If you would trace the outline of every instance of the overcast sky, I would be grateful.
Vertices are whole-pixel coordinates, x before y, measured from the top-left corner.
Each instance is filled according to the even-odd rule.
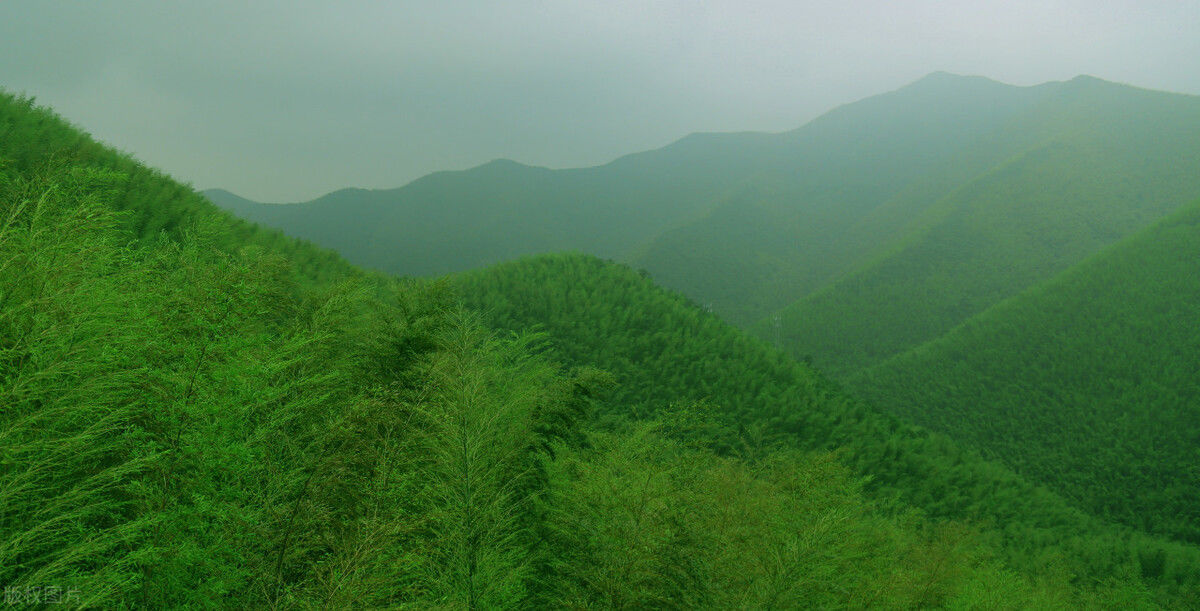
[[[33,95],[99,138],[200,188],[219,187],[262,201],[299,201],[345,186],[397,187],[429,171],[470,167],[499,157],[558,168],[603,163],[626,153],[658,147],[694,131],[789,130],[840,104],[901,86],[935,70],[981,75],[1022,86],[1084,74],[1155,89],[1200,94],[1200,0],[828,1],[585,1],[403,2],[108,1],[2,0],[0,4],[0,88]]]

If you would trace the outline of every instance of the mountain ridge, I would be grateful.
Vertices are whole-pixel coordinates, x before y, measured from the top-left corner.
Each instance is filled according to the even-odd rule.
[[[434,173],[397,188],[360,193],[362,201],[354,210],[366,216],[359,231],[374,238],[398,241],[390,251],[376,251],[323,232],[312,208],[302,211],[295,227],[288,228],[287,209],[259,213],[238,207],[253,220],[275,226],[341,251],[357,263],[402,274],[423,274],[450,271],[498,261],[515,254],[578,248],[603,256],[626,258],[642,247],[657,233],[691,223],[713,209],[728,190],[753,177],[764,175],[794,175],[795,161],[787,161],[789,148],[814,146],[811,141],[828,135],[803,136],[829,126],[850,130],[855,122],[837,118],[865,103],[878,104],[870,99],[843,106],[794,130],[778,132],[693,133],[657,149],[625,155],[603,165],[561,170],[536,169],[524,165],[494,162],[463,171]],[[443,246],[445,265],[435,269],[403,244],[409,240],[421,241],[421,233],[407,234],[399,219],[393,235],[371,233],[393,213],[421,214],[436,225],[436,218],[428,215],[433,207],[461,216],[487,218],[495,231],[509,231],[520,247],[485,234],[482,221],[472,232],[483,242]],[[532,235],[514,221],[516,215],[531,210],[555,220],[550,231],[575,235],[574,242],[549,235]],[[347,205],[344,191],[306,202],[318,208]],[[805,153],[801,163],[830,163],[816,150]],[[533,172],[543,172],[544,185],[522,185],[523,180]],[[220,192],[210,193],[216,203],[228,205]],[[512,206],[507,215],[496,215],[496,206]],[[576,211],[572,219],[561,210],[568,205]],[[474,250],[475,255],[456,255],[459,250]],[[337,212],[331,209],[324,215],[327,220]],[[433,187],[443,188],[441,193],[430,192]]]

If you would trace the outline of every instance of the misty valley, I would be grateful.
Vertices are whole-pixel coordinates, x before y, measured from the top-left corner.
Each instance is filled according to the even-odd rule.
[[[501,159],[468,169],[435,172],[394,189],[347,188],[301,203],[262,203],[220,188],[200,191],[109,146],[25,95],[0,92],[0,583],[9,606],[116,608],[511,608],[912,609],[1197,608],[1200,594],[1200,97],[1133,87],[1087,76],[1026,87],[937,71],[906,86],[836,108],[789,132],[700,133],[591,167],[552,169]]]

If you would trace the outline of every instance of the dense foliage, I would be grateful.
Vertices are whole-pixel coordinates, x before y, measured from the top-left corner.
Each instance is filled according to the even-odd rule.
[[[592,448],[570,454],[555,464],[554,475],[570,482],[559,488],[548,523],[557,545],[552,566],[560,583],[547,601],[554,608],[710,608],[721,609],[824,608],[1067,608],[1073,606],[1145,606],[1153,599],[1134,581],[1113,581],[1095,588],[1074,588],[1061,572],[1033,578],[1005,567],[979,534],[956,522],[930,522],[912,514],[886,516],[872,510],[855,477],[826,454],[808,455],[783,450],[755,458],[720,456],[662,438],[663,424],[652,423],[593,438]]]
[[[1095,520],[1052,493],[948,440],[869,409],[803,364],[743,333],[629,268],[574,254],[529,259],[440,281],[396,280],[361,272],[328,252],[230,218],[183,185],[91,140],[29,100],[0,95],[0,582],[8,603],[38,605],[52,596],[73,606],[111,608],[409,607],[414,608],[813,608],[1178,607],[1200,598],[1200,550]]]
[[[146,240],[156,239],[162,232],[178,237],[181,230],[202,218],[219,218],[223,230],[214,237],[222,248],[236,248],[249,243],[254,243],[286,256],[298,273],[307,279],[328,281],[345,275],[359,273],[338,256],[274,231],[243,222],[215,210],[207,200],[188,187],[97,142],[84,132],[70,126],[48,109],[36,106],[32,98],[13,96],[0,91],[0,160],[11,174],[33,176],[49,167],[68,168],[79,166],[109,170],[116,179],[105,184],[105,203],[111,208],[129,212],[118,219],[134,236]]]
[[[615,410],[654,415],[675,404],[689,406],[692,412],[677,425],[693,438],[703,438],[727,452],[741,453],[776,444],[806,450],[839,450],[845,463],[868,480],[865,489],[872,498],[894,507],[915,507],[934,519],[965,519],[987,527],[1011,565],[1032,571],[1065,570],[1087,580],[1099,581],[1134,569],[1168,591],[1196,593],[1200,582],[1200,550],[1104,524],[1071,507],[1065,500],[1023,479],[996,463],[985,461],[945,438],[885,417],[852,400],[808,367],[741,333],[679,296],[662,290],[632,269],[581,255],[547,255],[461,275],[456,279],[467,303],[484,311],[494,327],[513,329],[542,328],[552,337],[553,355],[570,364],[595,366],[612,372],[618,383],[610,402]]]
[[[597,375],[566,376],[537,355],[537,336],[497,337],[452,303],[438,287],[356,281],[314,289],[297,284],[285,258],[252,246],[230,253],[216,245],[227,226],[216,215],[134,247],[127,217],[110,209],[119,173],[73,165],[30,178],[6,171],[0,193],[0,373],[0,577],[9,604],[63,601],[75,607],[312,607],[389,606],[487,608],[556,605],[679,607],[980,604],[1001,595],[1006,599],[1062,604],[1079,596],[1150,601],[1135,582],[1077,592],[1064,580],[1036,581],[1004,568],[977,537],[954,525],[928,525],[916,517],[886,518],[857,492],[859,484],[827,456],[773,453],[739,461],[661,436],[659,424],[627,425],[617,432],[589,433],[581,425]]]
[[[1047,283],[986,311],[942,338],[867,370],[852,385],[874,404],[979,447],[1034,480],[1043,482],[1094,514],[1105,515],[1145,530],[1200,542],[1200,412],[1200,288],[1195,264],[1200,258],[1200,207],[1194,205]]]

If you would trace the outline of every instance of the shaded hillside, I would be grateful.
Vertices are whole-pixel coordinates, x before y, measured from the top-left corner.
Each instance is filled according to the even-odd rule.
[[[1200,542],[1200,329],[1200,205],[1194,205],[1059,276],[974,317],[941,338],[864,371],[852,379],[852,386],[873,404],[975,446],[1036,481],[1043,482],[1088,510],[1152,532]]]
[[[676,294],[662,290],[631,269],[580,255],[554,255],[531,258],[457,276],[456,282],[468,303],[485,311],[491,324],[503,329],[542,328],[550,334],[554,356],[570,364],[598,366],[614,373],[618,383],[612,405],[658,414],[676,402],[702,401],[680,425],[702,431],[733,451],[750,452],[759,444],[776,442],[803,449],[841,449],[843,459],[859,473],[870,477],[867,489],[874,498],[916,507],[938,518],[970,519],[993,525],[1004,540],[1009,561],[1032,570],[1047,570],[1046,561],[1079,575],[1098,577],[1136,564],[1142,572],[1191,591],[1198,560],[1195,548],[1167,543],[1103,524],[993,462],[984,461],[947,439],[882,415],[845,396],[841,390],[805,366],[738,331]]]
[[[335,249],[355,263],[403,275],[431,275],[472,268],[524,254],[579,248],[610,256],[623,254],[656,234],[707,210],[711,200],[757,165],[769,147],[769,139],[757,134],[694,135],[662,150],[625,157],[602,167],[553,171],[501,159],[466,171],[433,173],[396,190],[347,189],[301,204],[247,206],[245,200],[221,191],[206,192],[213,202],[243,216]]]
[[[1032,146],[950,192],[928,207],[907,235],[866,264],[778,313],[779,321],[762,320],[755,329],[766,338],[781,332],[783,344],[796,355],[811,355],[819,366],[840,377],[935,338],[999,301],[1072,266],[1119,239],[1149,225],[1200,195],[1200,98],[1135,89],[1082,77],[1054,89],[1054,93],[1005,127],[1005,132],[1031,134]]]
[[[1007,131],[1004,127],[1062,87],[1058,82],[1022,89],[981,78],[935,73],[902,89],[841,107],[794,131],[780,136],[788,145],[703,219],[660,235],[633,259],[633,264],[646,269],[660,282],[709,305],[733,323],[745,326],[836,279],[906,232],[912,221],[952,189],[1034,142],[1038,135]]]

